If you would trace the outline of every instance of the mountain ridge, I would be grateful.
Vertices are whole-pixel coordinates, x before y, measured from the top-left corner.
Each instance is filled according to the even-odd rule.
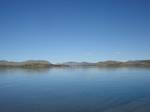
[[[139,60],[123,61],[125,62],[121,61],[109,60],[105,61],[101,61],[93,63],[89,62],[76,62],[74,61],[66,62],[58,64],[54,64],[49,62],[50,61],[44,60],[29,60],[20,62],[10,61],[4,60],[0,60],[0,67],[16,67],[35,68],[56,67],[70,67],[81,66],[85,67],[89,66],[102,67],[150,67],[150,60]]]

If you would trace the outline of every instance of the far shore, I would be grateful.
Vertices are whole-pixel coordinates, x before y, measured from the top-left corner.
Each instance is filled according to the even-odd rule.
[[[4,60],[0,60],[0,67],[3,68],[43,68],[60,67],[146,67],[150,68],[150,60],[142,60],[128,61],[124,62],[120,61],[102,61],[94,63],[84,62],[67,62],[59,64],[53,64],[48,61],[44,60],[31,60],[20,62],[8,61]]]

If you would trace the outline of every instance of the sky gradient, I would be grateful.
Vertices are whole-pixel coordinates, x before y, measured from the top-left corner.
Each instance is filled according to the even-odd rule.
[[[10,60],[19,61],[31,59],[39,59],[48,60],[53,63],[69,61],[85,61],[94,62],[104,60],[129,60],[146,59],[150,59],[150,0],[0,0],[0,59],[5,60]]]

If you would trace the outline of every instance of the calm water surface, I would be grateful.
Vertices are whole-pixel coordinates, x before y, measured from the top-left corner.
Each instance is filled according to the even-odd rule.
[[[150,112],[150,69],[128,68],[100,68],[102,69],[94,68],[75,68],[77,69],[69,68],[54,68],[52,69],[42,69],[38,70],[26,69],[0,69],[0,112]]]

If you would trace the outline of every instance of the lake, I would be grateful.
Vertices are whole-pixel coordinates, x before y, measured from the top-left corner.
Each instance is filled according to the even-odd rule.
[[[53,68],[49,69],[0,69],[0,112],[150,112],[150,69],[144,68]]]

